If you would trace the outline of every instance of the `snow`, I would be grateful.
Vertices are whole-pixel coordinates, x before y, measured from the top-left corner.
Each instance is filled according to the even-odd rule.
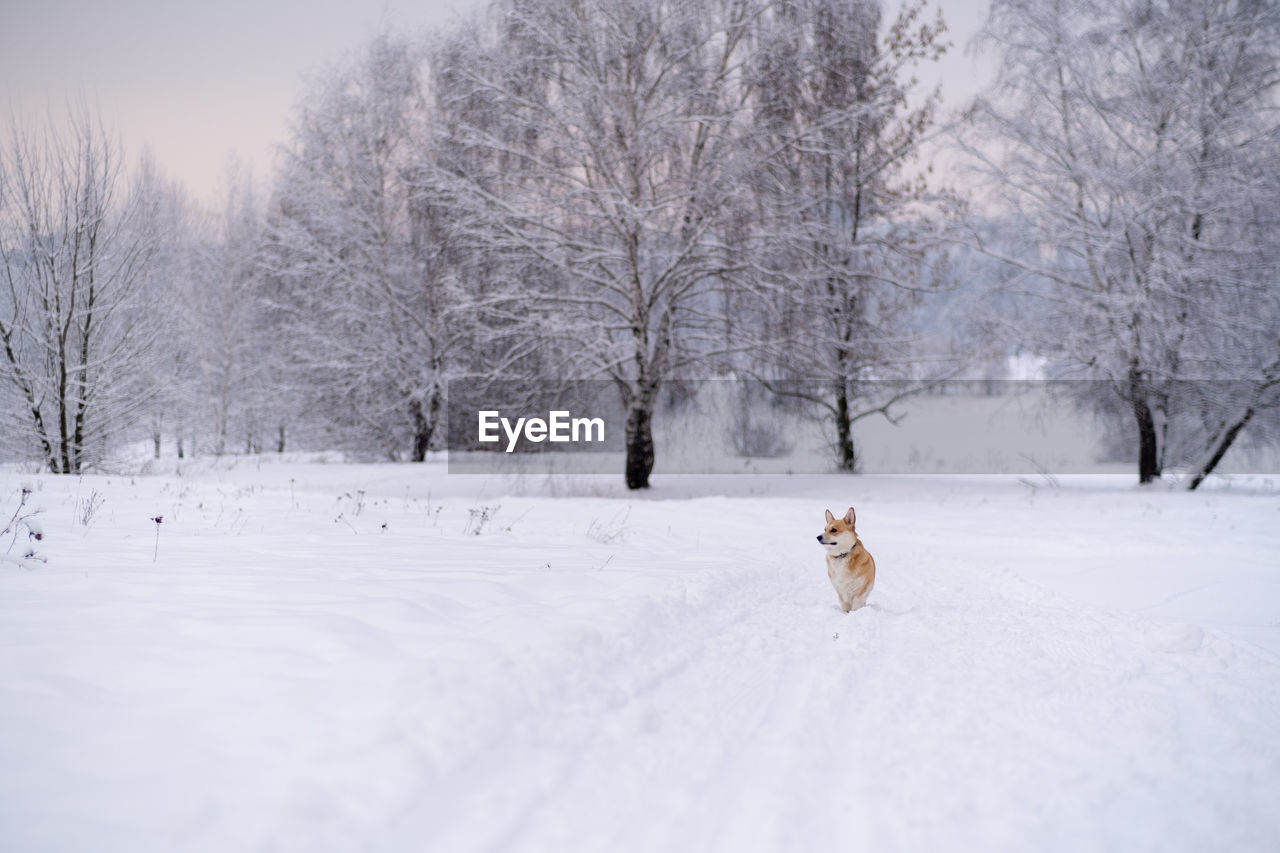
[[[1134,488],[1130,476],[995,477],[959,476],[658,477],[649,495],[626,495],[614,477],[447,476],[444,465],[356,465],[263,459],[191,463],[181,473],[83,478],[32,477],[48,562],[29,569],[0,563],[0,850],[35,851],[1083,850],[1275,850],[1280,843],[1280,585],[1280,483],[1261,479],[1216,480],[1206,493]],[[840,614],[815,539],[825,510],[853,506],[879,572],[870,607]],[[16,506],[19,477],[0,473],[0,512]]]

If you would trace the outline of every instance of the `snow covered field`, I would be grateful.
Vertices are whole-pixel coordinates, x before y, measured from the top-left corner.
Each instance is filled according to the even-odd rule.
[[[0,851],[270,851],[1277,850],[1280,834],[1280,480],[1221,481],[1199,494],[1134,488],[1131,477],[1007,477],[665,477],[645,496],[623,494],[616,476],[569,479],[446,476],[443,464],[365,466],[260,460],[191,463],[181,475],[65,478],[0,474],[0,510],[6,520],[25,481],[41,507],[46,563],[30,570],[0,562]],[[845,616],[836,608],[817,542],[823,509],[853,506],[880,573],[871,607]]]

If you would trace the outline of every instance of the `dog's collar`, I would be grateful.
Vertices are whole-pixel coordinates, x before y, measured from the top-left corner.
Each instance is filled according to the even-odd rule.
[[[855,542],[848,552],[847,551],[841,554],[832,555],[832,558],[837,560],[847,558],[852,552],[852,551],[857,549],[859,542]]]

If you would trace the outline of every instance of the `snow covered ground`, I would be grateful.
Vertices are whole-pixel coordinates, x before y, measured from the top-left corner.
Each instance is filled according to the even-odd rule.
[[[42,507],[44,564],[30,570],[0,562],[0,851],[273,851],[1276,850],[1280,838],[1280,480],[1220,481],[1203,494],[1133,488],[1131,477],[1088,477],[665,477],[645,496],[623,494],[615,476],[566,479],[446,476],[443,465],[363,466],[262,460],[191,463],[181,475],[65,478],[0,474],[0,509],[7,518],[25,481]],[[870,608],[840,614],[816,542],[823,511],[853,506],[880,573]]]

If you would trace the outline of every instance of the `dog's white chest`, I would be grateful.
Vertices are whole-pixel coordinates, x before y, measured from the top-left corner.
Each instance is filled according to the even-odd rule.
[[[838,592],[860,584],[858,578],[848,567],[845,561],[827,558],[827,573],[831,582]]]
[[[864,604],[870,591],[869,579],[863,577],[851,570],[846,559],[836,559],[829,556],[826,561],[828,577],[841,603],[842,608],[846,611],[859,608]]]

